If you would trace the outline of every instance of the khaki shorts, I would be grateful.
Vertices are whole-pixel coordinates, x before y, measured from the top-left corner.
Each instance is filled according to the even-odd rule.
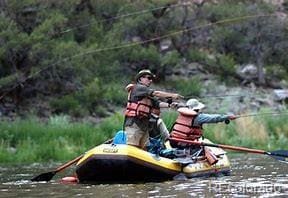
[[[141,130],[134,122],[131,126],[127,126],[126,125],[125,130],[127,137],[127,144],[139,147],[143,149],[146,145],[148,143],[149,137],[149,133]]]

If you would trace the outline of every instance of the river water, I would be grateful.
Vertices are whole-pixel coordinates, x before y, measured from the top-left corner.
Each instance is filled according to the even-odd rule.
[[[53,170],[61,164],[47,164],[14,165],[0,164],[0,197],[6,198],[27,197],[61,197],[65,198],[70,197],[111,197],[115,198],[122,197],[178,197],[182,198],[191,197],[288,197],[288,164],[277,161],[265,155],[247,154],[230,154],[229,156],[231,161],[232,171],[230,176],[203,178],[195,178],[184,181],[169,181],[157,183],[152,182],[148,183],[134,184],[100,184],[96,185],[88,184],[69,184],[60,182],[60,178],[71,174],[73,167],[66,172],[55,175],[50,182],[29,182],[32,177],[41,173]]]

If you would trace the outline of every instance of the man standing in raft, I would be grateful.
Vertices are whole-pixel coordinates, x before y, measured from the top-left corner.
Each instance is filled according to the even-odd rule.
[[[128,101],[125,113],[124,129],[126,133],[127,137],[127,144],[139,147],[143,149],[146,145],[149,139],[149,133],[155,125],[155,123],[162,136],[166,139],[169,137],[169,133],[163,121],[159,118],[160,112],[160,108],[166,108],[175,107],[178,103],[172,103],[162,102],[158,99],[165,99],[169,98],[174,99],[180,99],[184,97],[176,93],[172,93],[161,91],[157,91],[150,88],[150,86],[155,76],[150,70],[144,69],[139,72],[135,77],[136,84],[130,84],[125,88],[128,92]]]

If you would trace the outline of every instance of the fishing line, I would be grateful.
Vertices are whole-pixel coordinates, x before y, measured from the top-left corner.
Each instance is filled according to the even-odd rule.
[[[281,115],[288,114],[288,112],[286,111],[282,111],[284,112],[268,112],[260,113],[250,114],[236,115],[237,118],[246,117],[262,116],[273,115]]]
[[[207,95],[197,96],[193,95],[185,96],[184,99],[189,99],[194,98],[198,99],[205,98],[209,97],[207,98],[220,98],[235,97],[244,97],[244,95],[236,95],[232,94],[230,95]]]
[[[156,37],[142,41],[131,42],[123,45],[107,47],[108,48],[97,49],[85,52],[86,53],[81,53],[80,55],[72,56],[73,57],[85,55],[89,54],[94,53],[100,52],[113,50],[130,47],[137,45],[145,44],[151,42],[158,40],[163,39],[176,35],[194,30],[195,30],[211,26],[215,25],[228,23],[233,22],[240,21],[251,18],[268,17],[277,16],[274,14],[271,14],[267,15],[252,15],[240,17],[238,17],[230,19],[225,19],[217,22],[211,23],[206,24],[197,26],[192,28],[184,29],[167,34],[162,36]]]
[[[125,14],[117,16],[112,17],[107,19],[105,19],[91,23],[86,24],[74,27],[60,32],[60,34],[63,34],[79,28],[87,27],[94,24],[99,23],[101,23],[112,20],[116,20],[127,17],[131,17],[132,16],[146,14],[146,13],[156,11],[162,9],[169,8],[173,8],[178,7],[184,5],[182,4],[177,4],[173,5],[169,4],[169,5],[158,7],[154,7],[156,8],[142,10]]]
[[[9,90],[0,96],[1,101],[4,97],[6,95],[20,85],[30,79],[37,75],[43,71],[57,64],[68,61],[69,60],[78,57],[90,54],[98,53],[99,52],[108,51],[126,48],[144,44],[158,40],[166,38],[183,33],[203,28],[210,27],[216,25],[224,24],[228,23],[237,22],[249,19],[264,17],[271,17],[278,16],[275,14],[262,14],[260,15],[252,15],[237,17],[229,19],[226,19],[215,22],[210,23],[201,25],[194,27],[177,31],[161,36],[149,39],[142,41],[131,42],[123,45],[113,46],[105,48],[92,50],[77,54],[60,60],[53,64],[51,64],[38,71],[37,71],[30,75],[19,83],[18,83]]]
[[[232,97],[239,98],[243,98],[243,97],[247,98],[247,97],[251,99],[257,96],[262,96],[267,94],[268,93],[264,93],[262,94],[240,94],[242,95],[236,94],[232,94],[216,95],[204,95],[198,96],[192,95],[184,96],[184,99],[189,99],[194,98],[198,99],[213,98],[227,98]]]

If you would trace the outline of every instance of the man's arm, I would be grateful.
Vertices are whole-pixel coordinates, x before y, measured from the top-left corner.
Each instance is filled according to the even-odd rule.
[[[193,125],[196,126],[200,126],[205,123],[215,123],[222,122],[228,119],[230,119],[230,116],[228,115],[212,114],[207,114],[201,113],[195,118],[194,123]]]
[[[166,98],[179,99],[184,98],[184,97],[176,93],[172,93],[161,91],[153,91],[152,95],[158,97],[162,98]]]

